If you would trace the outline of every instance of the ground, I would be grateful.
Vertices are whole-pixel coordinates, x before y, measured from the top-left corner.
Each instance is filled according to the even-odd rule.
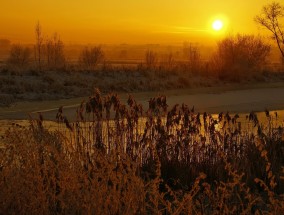
[[[204,74],[199,74],[187,73],[181,68],[168,72],[162,70],[154,71],[138,68],[117,67],[119,68],[106,68],[101,71],[80,71],[71,69],[59,72],[51,71],[38,72],[34,70],[20,70],[3,67],[0,71],[0,124],[2,131],[12,124],[14,120],[27,120],[30,115],[37,118],[37,112],[41,112],[45,120],[54,120],[59,106],[64,106],[64,115],[70,120],[76,119],[76,109],[82,101],[92,95],[95,88],[99,88],[103,95],[113,92],[118,93],[122,102],[126,104],[127,99],[130,93],[134,97],[137,102],[143,105],[145,111],[148,107],[148,103],[149,99],[159,95],[163,95],[167,96],[167,103],[170,109],[173,105],[184,103],[191,107],[194,106],[196,111],[201,113],[205,112],[216,113],[229,111],[231,113],[247,113],[251,111],[277,110],[280,115],[283,113],[278,111],[284,109],[284,102],[282,96],[284,93],[284,73],[278,72],[260,72],[247,75],[237,80],[223,80],[217,77]]]
[[[148,106],[148,102],[150,98],[160,95],[167,95],[167,104],[171,107],[176,104],[180,104],[184,103],[190,106],[194,106],[196,111],[201,113],[205,112],[216,113],[227,111],[234,113],[247,113],[251,111],[278,110],[284,109],[284,101],[282,97],[284,94],[284,82],[276,82],[272,83],[247,85],[233,85],[184,89],[162,91],[131,93],[137,102],[142,104],[145,110]],[[41,101],[24,101],[15,103],[8,107],[0,107],[0,120],[9,119],[27,119],[30,113],[34,114],[37,112],[41,112],[46,120],[54,120],[58,109],[60,106],[64,106],[64,114],[70,119],[74,119],[76,113],[76,109],[82,101],[89,97],[78,97],[76,98]],[[119,93],[122,102],[126,104],[129,93]]]

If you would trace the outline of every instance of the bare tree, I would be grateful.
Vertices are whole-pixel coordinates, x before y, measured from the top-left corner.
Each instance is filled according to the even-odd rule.
[[[166,68],[169,70],[172,70],[175,64],[175,60],[174,56],[172,52],[171,52],[167,54],[165,60],[166,64]]]
[[[272,2],[264,6],[260,15],[255,16],[255,22],[262,26],[271,32],[273,38],[276,42],[279,49],[281,53],[282,57],[284,57],[284,36],[282,27],[283,27],[280,22],[280,19],[283,18],[284,14],[284,8],[281,4],[276,2]]]
[[[65,64],[64,45],[57,33],[55,33],[52,38],[48,39],[47,40],[45,46],[46,59],[47,67],[50,69],[57,69],[62,68]]]
[[[11,48],[10,53],[8,60],[7,59],[8,64],[19,67],[23,67],[27,66],[30,60],[31,54],[31,50],[27,47],[22,47],[24,46],[17,44],[13,44]]]
[[[183,54],[188,63],[188,67],[190,71],[195,73],[199,71],[200,71],[201,67],[201,59],[200,50],[197,44],[194,44],[185,42],[183,46]]]
[[[39,22],[36,25],[35,29],[36,43],[34,47],[35,51],[35,59],[38,69],[38,71],[41,71],[42,64],[42,60],[43,44],[43,39],[42,28]]]
[[[151,50],[147,50],[145,56],[145,62],[147,69],[153,69],[157,66],[158,60],[157,53],[155,53],[155,52]]]
[[[104,53],[101,47],[102,46],[96,46],[92,48],[90,48],[86,47],[81,53],[79,58],[79,62],[87,69],[92,70],[94,70],[97,65],[103,61],[104,57]]]

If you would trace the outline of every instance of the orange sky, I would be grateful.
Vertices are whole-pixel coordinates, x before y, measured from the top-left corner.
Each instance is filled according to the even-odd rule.
[[[34,31],[35,25],[38,20],[41,24],[45,35],[50,35],[54,32],[60,33],[62,40],[66,43],[159,43],[181,43],[184,41],[193,41],[198,42],[205,41],[215,41],[223,35],[227,33],[264,33],[265,31],[259,30],[253,20],[254,16],[258,14],[264,4],[271,2],[267,0],[228,0],[224,1],[200,0],[109,0],[9,0],[3,0],[0,4],[0,38],[7,38],[14,42],[31,43],[34,41]],[[220,33],[214,33],[210,26],[212,21],[216,17],[221,17],[225,22],[225,28]]]

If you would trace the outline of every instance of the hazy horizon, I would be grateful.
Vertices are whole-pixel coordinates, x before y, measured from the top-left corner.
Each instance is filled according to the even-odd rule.
[[[257,1],[238,1],[234,0],[229,2],[203,0],[196,2],[190,2],[183,0],[176,2],[171,0],[165,1],[158,0],[153,2],[149,0],[141,1],[136,1],[126,0],[123,2],[117,2],[113,0],[107,0],[103,2],[98,2],[87,0],[80,2],[73,0],[66,1],[44,0],[39,2],[34,0],[19,1],[13,0],[1,3],[0,16],[0,20],[2,20],[0,38],[11,40],[12,43],[22,43],[24,44],[33,43],[35,36],[34,31],[36,23],[40,22],[44,36],[51,36],[54,32],[58,33],[66,44],[150,44],[156,43],[163,44],[174,44],[186,41],[196,42],[206,44],[213,44],[225,35],[234,33],[257,34],[266,33],[259,28],[253,20],[254,16],[260,13],[262,6],[270,1],[265,0]],[[217,32],[212,29],[211,25],[214,19],[221,19],[224,24],[223,30]]]

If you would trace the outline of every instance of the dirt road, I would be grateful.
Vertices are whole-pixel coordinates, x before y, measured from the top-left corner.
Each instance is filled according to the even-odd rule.
[[[160,92],[145,92],[132,94],[138,103],[141,103],[147,110],[149,98],[159,95],[167,95],[167,102],[170,107],[177,103],[180,104],[184,103],[190,106],[194,106],[197,112],[205,112],[216,113],[228,111],[234,113],[246,113],[252,111],[263,111],[267,108],[269,110],[284,110],[284,85],[280,85],[248,89],[245,88],[241,89],[236,89],[221,87],[207,88],[191,89]],[[64,106],[64,114],[70,119],[74,119],[76,115],[76,109],[84,98],[71,98],[73,99],[68,99],[53,101],[22,102],[14,105],[8,108],[0,108],[0,120],[12,120],[27,119],[29,114],[34,115],[38,112],[42,113],[45,119],[54,120],[59,106]],[[124,104],[128,98],[128,94],[118,94]]]

